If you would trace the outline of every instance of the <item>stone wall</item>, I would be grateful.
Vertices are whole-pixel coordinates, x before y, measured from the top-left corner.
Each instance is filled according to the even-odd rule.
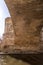
[[[5,0],[6,3],[10,12],[13,22],[13,24],[15,32],[15,46],[19,46],[21,48],[22,47],[26,47],[26,50],[28,47],[28,50],[39,50],[40,48],[40,33],[41,29],[43,26],[43,1],[41,0],[12,0],[14,1],[10,0]]]
[[[14,45],[14,31],[12,21],[10,17],[9,17],[5,19],[5,28],[3,36],[2,44],[3,48],[5,46],[9,46]]]

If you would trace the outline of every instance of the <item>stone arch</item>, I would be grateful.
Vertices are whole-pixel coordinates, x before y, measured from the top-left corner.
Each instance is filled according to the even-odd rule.
[[[27,44],[27,45],[31,43],[31,41],[34,42],[32,44],[34,43],[35,44],[35,43],[38,43],[39,44],[40,41],[39,41],[39,35],[37,34],[40,30],[39,30],[39,27],[41,27],[40,25],[43,24],[42,20],[43,20],[43,5],[40,5],[43,4],[42,2],[42,0],[38,0],[38,1],[37,0],[34,1],[34,0],[31,0],[31,2],[29,0],[26,0],[24,1],[24,0],[21,1],[19,0],[16,1],[16,0],[13,0],[13,1],[12,0],[5,0],[6,4],[7,4],[8,8],[9,9],[10,13],[11,14],[12,20],[13,21],[14,30],[15,30],[15,44],[18,44],[19,45],[19,44],[24,44],[24,47]],[[22,23],[20,23],[21,21]],[[23,38],[22,40],[21,38]],[[41,21],[39,22],[39,21]],[[28,39],[30,39],[28,40]],[[34,41],[34,40],[36,40]],[[22,21],[23,21],[23,22]],[[30,21],[30,22],[29,21]],[[20,24],[19,23],[20,23]],[[37,42],[36,42],[37,41]],[[22,45],[21,45],[22,46]]]

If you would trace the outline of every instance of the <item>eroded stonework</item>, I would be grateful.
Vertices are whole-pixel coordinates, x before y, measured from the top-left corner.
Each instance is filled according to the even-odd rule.
[[[13,22],[14,29],[15,33],[14,32],[15,36],[15,47],[21,47],[19,48],[26,47],[26,49],[31,50],[32,50],[36,51],[40,49],[40,42],[41,44],[40,39],[40,33],[41,29],[43,26],[43,0],[12,0],[14,1],[10,0],[5,0],[6,3],[10,12]]]
[[[10,17],[9,17],[5,19],[5,27],[3,37],[2,41],[1,48],[3,51],[13,46],[14,44],[14,31],[12,21]]]

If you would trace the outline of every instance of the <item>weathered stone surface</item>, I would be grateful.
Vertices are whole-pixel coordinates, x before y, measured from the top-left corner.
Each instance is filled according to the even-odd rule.
[[[14,31],[12,21],[10,17],[9,17],[5,19],[5,28],[2,41],[1,48],[2,50],[3,48],[3,51],[7,49],[8,51],[10,47],[14,45]]]
[[[15,33],[15,47],[18,48],[16,47],[24,48],[26,51],[26,49],[36,51],[40,49],[40,33],[41,29],[43,26],[43,0],[5,0],[6,3],[10,12],[13,22],[14,29]]]

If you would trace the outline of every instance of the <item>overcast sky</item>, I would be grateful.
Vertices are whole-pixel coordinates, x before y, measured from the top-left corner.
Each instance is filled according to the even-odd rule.
[[[0,37],[2,37],[3,32],[4,34],[4,29],[5,19],[6,17],[10,17],[10,15],[7,7],[4,1],[5,0],[0,0]]]

